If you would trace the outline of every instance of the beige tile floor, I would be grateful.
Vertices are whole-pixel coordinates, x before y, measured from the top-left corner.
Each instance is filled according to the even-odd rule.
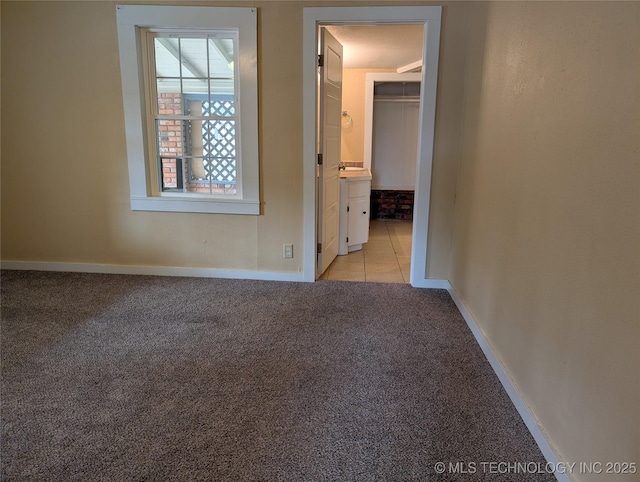
[[[352,252],[347,255],[338,256],[323,274],[320,279],[352,281],[380,282],[393,283],[409,283],[410,261],[412,238],[412,225],[411,221],[373,220],[370,224],[369,241],[364,244],[361,251]]]

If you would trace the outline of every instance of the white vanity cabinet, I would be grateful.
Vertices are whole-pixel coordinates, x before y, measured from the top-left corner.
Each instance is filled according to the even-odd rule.
[[[368,242],[369,232],[371,177],[370,170],[348,171],[341,173],[340,186],[340,208],[339,245],[338,254],[343,255],[362,249],[362,244]]]

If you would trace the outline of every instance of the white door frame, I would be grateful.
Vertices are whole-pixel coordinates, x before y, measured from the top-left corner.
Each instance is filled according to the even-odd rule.
[[[410,281],[411,285],[417,287],[441,287],[440,280],[430,280],[426,278],[427,262],[427,249],[435,116],[441,13],[441,6],[426,6],[422,7],[311,7],[303,9],[303,228],[303,280],[313,282],[316,278],[317,243],[316,222],[316,174],[317,72],[318,26],[337,24],[424,24],[423,66],[421,87],[419,151],[416,169],[416,192],[415,196]]]

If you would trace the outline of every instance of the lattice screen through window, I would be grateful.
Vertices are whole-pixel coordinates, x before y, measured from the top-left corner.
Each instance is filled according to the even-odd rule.
[[[207,173],[207,180],[223,183],[236,183],[236,166],[235,121],[231,120],[214,120],[212,121],[204,121],[202,126],[204,167]],[[205,100],[202,104],[203,115],[233,116],[235,112],[233,101],[221,101],[215,100],[210,102]]]
[[[216,184],[236,184],[236,122],[233,118],[235,114],[235,108],[233,99],[224,99],[201,100],[190,100],[188,104],[192,114],[199,115],[193,111],[200,110],[202,116],[213,117],[213,120],[203,120],[199,122],[192,122],[190,127],[191,131],[190,139],[191,155],[197,156],[202,163],[191,164],[189,176],[191,182],[210,182]],[[200,155],[200,147],[202,151],[202,159]]]

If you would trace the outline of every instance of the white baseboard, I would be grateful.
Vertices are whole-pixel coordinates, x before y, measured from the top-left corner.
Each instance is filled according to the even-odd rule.
[[[510,376],[508,371],[487,340],[475,319],[453,286],[447,281],[449,293],[459,310],[479,345],[522,419],[533,437],[550,467],[565,468],[566,464],[553,449],[548,439],[533,413],[525,402],[520,392]],[[570,474],[557,471],[554,474],[558,482],[571,482]]]
[[[247,270],[234,270],[207,268],[175,267],[101,264],[16,261],[1,261],[0,265],[1,269],[18,270],[27,270],[94,273],[115,274],[168,276],[239,279],[246,279],[276,281],[304,281],[302,273],[290,272],[257,271]]]
[[[448,281],[444,279],[421,279],[416,282],[415,280],[412,284],[412,286],[418,288],[441,289],[449,289],[450,285]]]

